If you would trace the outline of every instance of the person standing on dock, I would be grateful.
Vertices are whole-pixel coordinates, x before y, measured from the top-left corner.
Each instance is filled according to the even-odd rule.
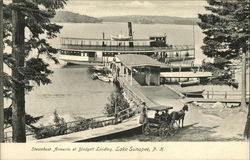
[[[147,115],[146,111],[147,113],[146,108],[146,103],[144,102],[142,103],[143,107],[142,105],[142,110],[140,116],[139,123],[142,124],[146,123],[147,119]]]
[[[119,77],[120,73],[120,69],[117,65],[117,77]]]

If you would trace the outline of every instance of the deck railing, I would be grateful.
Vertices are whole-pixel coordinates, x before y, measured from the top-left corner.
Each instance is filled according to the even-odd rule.
[[[107,46],[89,45],[78,45],[66,44],[62,44],[62,49],[68,49],[79,50],[96,51],[104,51],[108,52],[112,51],[123,52],[129,51],[130,52],[135,52],[139,51],[144,52],[164,51],[168,52],[167,51],[171,52],[176,51],[183,51],[194,50],[194,47],[190,45],[177,45],[170,47],[159,47],[141,46],[136,46],[132,47],[126,46]]]

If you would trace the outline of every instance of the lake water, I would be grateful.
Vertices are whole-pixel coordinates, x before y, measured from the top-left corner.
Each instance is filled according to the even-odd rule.
[[[52,114],[56,109],[59,114],[64,117],[66,121],[71,121],[73,117],[79,116],[88,117],[100,115],[102,114],[104,106],[108,101],[107,99],[112,92],[117,88],[111,83],[105,83],[98,80],[93,80],[90,78],[89,69],[85,67],[76,66],[72,67],[66,67],[62,64],[58,65],[51,64],[51,67],[54,72],[53,76],[51,76],[52,84],[35,88],[34,90],[26,95],[26,112],[34,116],[45,115],[45,118],[39,122],[42,123],[52,122]],[[135,38],[147,38],[151,35],[160,35],[167,34],[167,42],[170,44],[180,44],[193,45],[193,26],[189,25],[148,24],[133,24],[133,30]],[[95,38],[102,38],[102,32],[105,32],[107,39],[111,33],[118,34],[121,32],[126,35],[127,33],[127,23],[113,23],[91,24],[79,24],[65,23],[63,28],[58,38],[49,41],[55,47],[60,48],[60,41],[59,37],[76,37]],[[195,26],[195,33],[196,55],[198,64],[204,58],[206,58],[202,53],[200,48],[202,44],[202,40],[204,36],[198,26]]]

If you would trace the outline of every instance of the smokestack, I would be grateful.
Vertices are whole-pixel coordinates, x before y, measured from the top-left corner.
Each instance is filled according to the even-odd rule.
[[[103,35],[103,41],[105,38],[105,33],[103,31],[102,37]],[[102,43],[102,46],[105,46],[104,40]]]
[[[131,22],[130,22],[128,22],[128,25],[129,37],[132,37],[133,40],[132,24]],[[129,47],[133,47],[133,42],[129,42]]]

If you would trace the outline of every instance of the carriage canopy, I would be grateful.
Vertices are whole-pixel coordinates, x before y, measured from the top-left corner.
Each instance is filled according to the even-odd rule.
[[[162,105],[158,105],[160,106],[149,107],[148,110],[158,111],[162,111],[166,110],[173,109],[173,107]]]

